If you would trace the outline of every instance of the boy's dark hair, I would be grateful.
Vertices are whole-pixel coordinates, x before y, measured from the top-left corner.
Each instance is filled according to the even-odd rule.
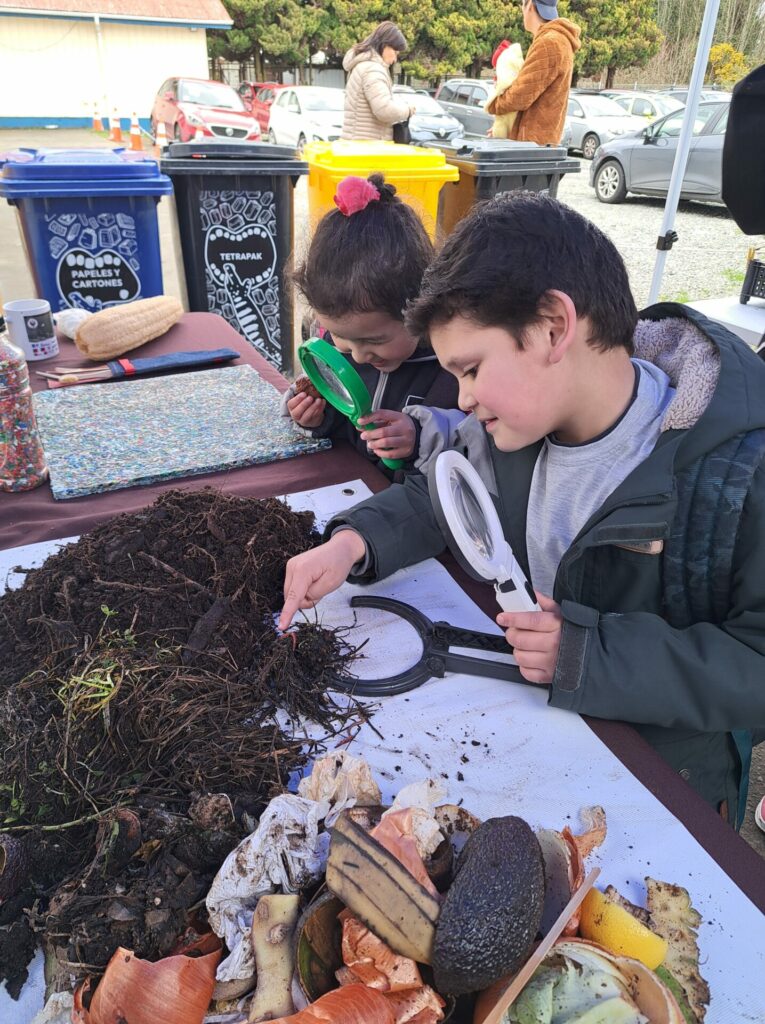
[[[371,34],[352,48],[354,56],[372,49],[381,55],[385,46],[391,46],[398,54],[406,51],[408,47],[407,40],[396,24],[390,21],[384,21],[377,26]]]
[[[593,329],[587,343],[603,350],[622,346],[632,355],[637,312],[623,260],[611,241],[597,228],[578,213],[544,194],[518,193],[508,197],[499,197],[475,207],[456,227],[425,274],[420,294],[407,310],[406,323],[411,334],[426,339],[432,326],[461,316],[482,326],[506,328],[523,347],[526,329],[541,320],[540,303],[547,292],[554,289],[570,295],[579,317],[588,317]]]
[[[323,217],[317,228],[304,263],[294,271],[293,280],[313,309],[330,317],[342,316],[351,312],[360,313],[384,311],[394,319],[403,321],[406,307],[417,296],[425,269],[433,256],[433,247],[421,222],[414,211],[395,195],[396,187],[385,182],[382,174],[372,174],[368,179],[380,192],[380,200],[369,202],[364,209],[347,216],[336,208]]]

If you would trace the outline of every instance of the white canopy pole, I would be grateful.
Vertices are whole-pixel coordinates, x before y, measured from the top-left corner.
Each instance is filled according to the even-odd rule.
[[[721,0],[707,0],[688,94],[686,108],[679,139],[657,247],[658,249],[648,301],[649,305],[655,303],[658,299],[667,253],[676,239],[673,227],[687,164],[705,71],[708,61]]]

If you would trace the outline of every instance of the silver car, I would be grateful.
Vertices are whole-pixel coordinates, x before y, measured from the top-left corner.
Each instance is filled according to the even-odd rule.
[[[585,159],[592,159],[598,146],[620,136],[639,130],[645,125],[644,119],[627,113],[614,101],[597,94],[571,93],[568,104],[568,119],[572,132],[572,140],[568,148],[580,151]]]
[[[591,167],[590,182],[600,202],[612,204],[623,202],[628,192],[645,195],[664,196],[668,191],[680,133],[685,113],[683,108],[645,127],[641,131],[603,145],[596,151]],[[693,136],[681,194],[682,198],[722,203],[722,154],[729,109],[728,101],[699,104],[694,126]]]
[[[612,99],[628,113],[652,121],[681,108],[685,105],[677,98],[659,93],[651,93],[621,90],[603,91],[601,94]]]

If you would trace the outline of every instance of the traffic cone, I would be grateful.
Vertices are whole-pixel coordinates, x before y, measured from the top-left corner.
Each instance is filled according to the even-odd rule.
[[[96,132],[101,132],[104,130],[103,126],[103,122],[98,108],[98,104],[94,104],[94,114],[93,119],[92,130]]]
[[[109,141],[115,143],[123,143],[120,119],[115,108],[114,107],[110,121]]]
[[[143,150],[143,146],[141,134],[141,129],[138,120],[137,114],[134,112],[132,116],[130,130],[130,150],[142,152]]]
[[[153,154],[155,158],[159,159],[164,155],[163,150],[168,146],[168,141],[165,123],[162,121],[157,124],[155,132],[155,143],[153,149]]]

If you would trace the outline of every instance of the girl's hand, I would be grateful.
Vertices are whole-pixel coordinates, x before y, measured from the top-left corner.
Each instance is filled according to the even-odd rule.
[[[287,402],[287,409],[293,421],[305,429],[317,428],[323,420],[326,403],[324,399],[314,398],[307,394],[302,393],[295,396]]]
[[[405,413],[398,411],[381,409],[359,419],[358,424],[362,428],[361,437],[367,444],[369,450],[380,458],[401,459],[409,458],[413,454],[416,441],[416,430],[413,420]],[[365,424],[374,424],[374,429],[363,429]]]
[[[557,662],[562,630],[562,617],[559,605],[551,598],[536,592],[537,600],[542,610],[538,612],[502,612],[496,618],[497,623],[504,629],[507,641],[514,648],[513,653],[524,678],[530,682],[546,685],[552,682]]]

